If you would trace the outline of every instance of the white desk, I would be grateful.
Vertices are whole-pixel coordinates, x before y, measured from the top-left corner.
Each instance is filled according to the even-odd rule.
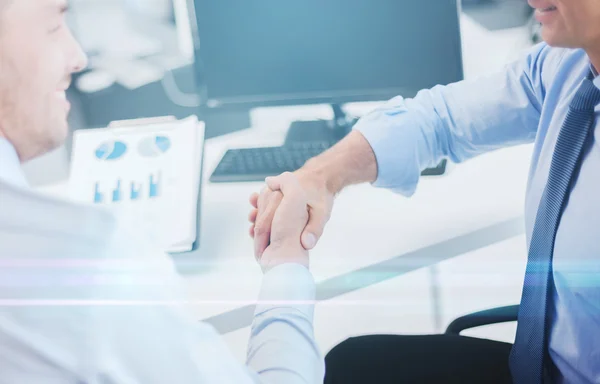
[[[498,224],[516,219],[511,225],[515,234],[520,233],[523,198],[531,148],[526,146],[501,151],[483,156],[452,169],[446,176],[422,180],[416,195],[409,199],[365,185],[349,188],[338,197],[331,220],[319,245],[312,253],[311,266],[317,282],[341,275],[417,250],[495,225],[502,231],[507,229]],[[203,200],[201,250],[176,257],[180,270],[186,277],[193,296],[223,302],[197,307],[198,318],[206,318],[254,301],[259,287],[261,273],[253,258],[252,241],[248,236],[249,194],[262,188],[260,183],[238,184],[209,184],[206,179]],[[206,148],[206,168],[212,170],[227,147],[264,145],[266,137],[253,130],[232,135],[212,141]],[[477,238],[468,238],[458,246],[470,249],[468,242],[477,242]],[[349,290],[356,281],[348,281],[346,286],[338,287],[342,291]],[[498,241],[505,238],[501,234],[494,238]],[[274,140],[276,135],[270,134],[269,139]]]
[[[420,265],[429,265],[446,257],[474,251],[489,244],[510,239],[522,233],[521,217],[531,146],[524,146],[487,154],[455,168],[451,167],[447,175],[437,178],[423,179],[415,196],[408,199],[365,185],[350,188],[342,193],[336,202],[332,218],[319,245],[312,253],[311,269],[318,282],[328,281],[320,293],[323,297],[332,298],[382,280],[382,271],[368,267],[391,260],[395,265],[387,264],[399,273]],[[228,312],[253,303],[257,296],[262,275],[252,256],[252,241],[248,235],[249,194],[261,189],[261,184],[210,184],[208,178],[227,148],[256,146],[279,145],[283,142],[286,126],[295,119],[329,117],[330,112],[327,106],[256,110],[253,115],[255,128],[211,140],[206,144],[201,226],[202,230],[200,251],[174,257],[193,299],[198,301],[191,307],[198,319],[210,319],[224,333],[244,329],[249,319],[248,308],[239,312]],[[489,33],[463,17],[462,23],[466,78],[499,68],[522,51],[527,46],[525,29]],[[347,107],[351,113],[361,114],[373,108],[373,104],[358,104]],[[61,194],[63,184],[39,188],[49,193]],[[326,332],[322,325],[317,324],[317,334]],[[406,263],[395,257],[406,255]]]

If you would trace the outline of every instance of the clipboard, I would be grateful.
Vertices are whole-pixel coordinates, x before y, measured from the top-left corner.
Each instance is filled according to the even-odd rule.
[[[79,135],[94,135],[111,138],[110,133],[114,133],[114,139],[131,140],[129,144],[133,147],[134,138],[138,138],[142,135],[164,135],[179,142],[180,143],[184,142],[181,138],[187,138],[191,131],[195,135],[196,143],[192,143],[177,147],[183,150],[180,152],[172,152],[172,158],[166,162],[155,161],[153,166],[147,166],[145,160],[139,155],[134,154],[127,164],[131,166],[133,161],[145,165],[139,168],[133,167],[137,172],[139,170],[147,172],[149,168],[155,170],[154,166],[157,165],[160,172],[159,177],[159,188],[162,190],[161,195],[166,193],[170,195],[164,203],[158,203],[159,208],[155,213],[154,220],[151,225],[146,225],[147,229],[151,227],[165,241],[158,241],[168,249],[164,249],[167,253],[174,254],[183,254],[195,251],[199,249],[201,245],[201,225],[204,153],[205,147],[205,131],[204,122],[193,115],[185,119],[178,120],[173,116],[166,116],[154,118],[148,118],[124,120],[111,122],[107,128],[86,130]],[[110,196],[106,199],[109,205],[122,204],[125,210],[140,210],[140,204],[158,204],[156,203],[147,203],[152,200],[151,194],[149,199],[144,193],[150,193],[152,186],[144,184],[140,181],[139,183],[141,190],[147,189],[143,194],[142,200],[138,203],[134,202],[134,196],[132,195],[130,200],[126,197],[116,203],[110,201]],[[178,164],[177,159],[181,160],[185,159],[195,162],[192,167],[184,171],[173,174],[167,170],[179,169],[173,164]],[[167,228],[164,225],[156,224],[158,218],[159,220],[165,217],[169,219],[173,218],[175,224],[173,226],[183,228],[181,232],[172,229],[170,224]],[[134,186],[134,182],[121,174],[121,172],[110,172],[111,180],[120,179],[131,181],[131,189],[133,194]],[[194,216],[188,214],[182,215],[186,207],[190,208],[194,201],[196,205],[196,211]],[[91,143],[99,144],[98,139],[94,140],[88,137],[85,141],[86,146],[84,152],[90,152]],[[176,203],[177,200],[173,197],[180,190],[184,191],[182,198],[184,202],[181,206]],[[170,122],[177,122],[183,124],[182,128],[185,131],[177,131],[175,127],[167,127]],[[168,185],[169,175],[176,175],[175,184]],[[195,171],[198,170],[199,174],[197,177],[198,185],[195,185],[195,180],[190,180],[190,175],[195,175],[192,177],[196,180]],[[197,130],[194,132],[191,123],[196,123]],[[81,168],[86,168],[81,164],[77,173],[82,174]],[[89,196],[89,188],[83,195],[86,197]],[[172,131],[174,136],[168,135],[171,128],[175,130]],[[129,167],[122,173],[132,172]],[[195,226],[195,231],[192,230],[191,225]],[[143,133],[140,133],[140,128],[143,128]],[[165,156],[162,153],[156,157]],[[124,169],[122,163],[119,169]],[[133,215],[132,218],[137,218],[137,215]],[[136,173],[136,177],[142,175]],[[136,205],[139,208],[131,208]],[[177,236],[178,232],[183,235]],[[170,150],[165,149],[165,153]],[[179,153],[184,153],[184,157]],[[122,203],[127,200],[127,204]],[[122,193],[126,196],[127,192]],[[186,135],[182,132],[188,132]],[[151,206],[154,209],[156,205]],[[152,128],[156,129],[155,133]],[[128,185],[125,181],[123,184]],[[190,148],[194,148],[193,152]]]

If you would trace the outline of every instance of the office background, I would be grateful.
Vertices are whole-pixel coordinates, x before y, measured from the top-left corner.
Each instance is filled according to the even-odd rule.
[[[524,146],[486,155],[458,167],[450,166],[445,176],[423,180],[416,196],[409,200],[365,186],[351,188],[339,197],[332,220],[318,249],[313,252],[313,268],[323,301],[318,304],[315,319],[317,338],[325,351],[348,336],[369,333],[438,333],[455,317],[474,311],[518,302],[525,262],[525,246],[521,218],[530,147]],[[113,120],[145,116],[175,115],[180,118],[199,111],[193,57],[181,20],[170,1],[152,1],[153,6],[141,7],[138,1],[79,0],[73,3],[71,18],[75,31],[90,56],[91,70],[75,78],[69,96],[75,107],[71,117],[73,130],[104,126]],[[260,189],[260,183],[216,185],[205,180],[202,219],[204,244],[199,252],[174,257],[193,299],[220,302],[210,306],[197,304],[193,309],[199,320],[208,320],[222,332],[238,357],[243,361],[248,333],[249,304],[254,298],[261,275],[253,264],[251,242],[246,235],[247,194]],[[505,1],[465,1],[460,19],[464,76],[469,78],[492,72],[520,56],[535,41],[535,29],[523,0]],[[209,176],[227,149],[243,146],[281,145],[290,122],[297,120],[332,118],[328,104],[312,105],[256,108],[245,114],[219,116],[223,129],[214,131],[207,143],[205,171]],[[28,177],[41,191],[60,194],[68,173],[70,143],[51,154],[25,166]],[[469,333],[512,342],[515,324],[508,324],[474,330]],[[346,109],[358,116],[378,105],[377,101],[349,104]],[[113,33],[97,34],[109,20]],[[347,238],[361,239],[356,243],[347,242]],[[232,283],[244,275],[243,282]],[[117,42],[116,36],[127,36]]]

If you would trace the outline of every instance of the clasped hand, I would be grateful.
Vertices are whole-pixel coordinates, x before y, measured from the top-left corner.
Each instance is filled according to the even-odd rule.
[[[249,217],[251,223],[250,236],[254,238],[254,248],[255,256],[264,271],[285,263],[297,263],[309,267],[308,251],[315,246],[322,234],[325,225],[329,219],[333,205],[334,195],[328,191],[323,182],[317,176],[299,171],[295,173],[285,173],[279,176],[266,179],[267,185],[260,194],[254,194],[249,198],[252,208]]]

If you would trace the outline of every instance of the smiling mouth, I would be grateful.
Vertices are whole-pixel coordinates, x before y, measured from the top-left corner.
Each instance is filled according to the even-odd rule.
[[[537,11],[542,12],[549,12],[557,10],[557,7],[555,6],[549,6],[551,7],[543,8],[538,8]]]

